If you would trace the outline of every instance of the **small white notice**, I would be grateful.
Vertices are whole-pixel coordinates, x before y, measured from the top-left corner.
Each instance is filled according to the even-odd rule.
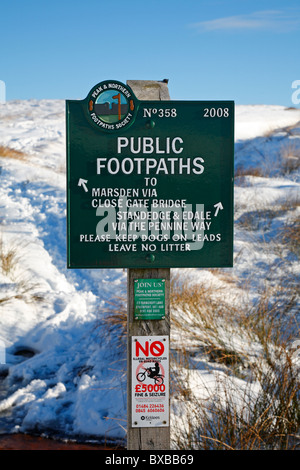
[[[169,336],[132,336],[132,427],[154,427],[169,426]]]

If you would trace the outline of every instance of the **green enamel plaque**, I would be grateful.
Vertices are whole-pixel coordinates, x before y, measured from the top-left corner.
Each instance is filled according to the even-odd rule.
[[[231,267],[233,263],[233,171],[234,149],[234,101],[146,101],[138,100],[129,86],[116,81],[105,81],[96,85],[83,100],[66,100],[67,169],[67,268],[154,268]]]
[[[165,318],[165,279],[134,279],[134,318],[137,320],[159,320]]]

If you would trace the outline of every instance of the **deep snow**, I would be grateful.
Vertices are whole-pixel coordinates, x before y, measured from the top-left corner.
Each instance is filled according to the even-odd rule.
[[[0,386],[0,432],[25,432],[52,433],[66,437],[124,438],[126,434],[126,357],[118,346],[117,338],[108,329],[104,320],[106,304],[117,296],[126,296],[126,271],[113,269],[93,270],[66,270],[66,198],[64,101],[37,100],[8,102],[0,105],[0,145],[24,152],[24,158],[0,157],[0,239],[2,252],[15,251],[15,258],[10,269],[0,271],[0,344],[5,345],[5,360],[0,366],[0,371],[5,378]],[[269,220],[267,233],[260,226],[256,231],[243,230],[243,218],[262,210],[274,210],[299,199],[299,170],[286,171],[283,162],[283,149],[290,149],[288,163],[293,164],[300,155],[300,110],[280,106],[236,106],[235,145],[235,169],[253,168],[253,175],[237,176],[235,187],[235,264],[229,275],[240,280],[227,295],[240,295],[242,281],[248,280],[248,295],[253,296],[268,283],[275,283],[291,272],[295,281],[299,283],[299,259],[287,253],[284,263],[268,241],[290,214],[286,210],[281,219],[276,217],[272,233]],[[195,370],[188,377],[199,391],[214,386],[215,376]],[[210,270],[185,270],[200,283],[203,279],[217,288],[222,281]],[[33,357],[24,357],[22,350],[32,351]],[[257,168],[262,172],[258,177],[254,172]],[[299,205],[290,212],[299,211]]]

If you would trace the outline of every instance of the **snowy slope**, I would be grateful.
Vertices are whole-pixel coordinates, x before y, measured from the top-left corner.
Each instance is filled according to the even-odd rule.
[[[0,145],[25,153],[12,156],[0,156],[0,246],[3,257],[11,254],[12,263],[0,271],[0,340],[5,346],[6,357],[5,364],[0,364],[0,373],[5,377],[0,384],[0,432],[14,431],[52,433],[68,437],[81,436],[105,438],[123,438],[126,434],[126,367],[125,356],[117,346],[117,337],[109,334],[103,313],[106,302],[126,293],[126,272],[122,270],[66,270],[65,140],[64,101],[11,101],[0,106]],[[257,290],[283,276],[289,271],[299,280],[299,265],[297,257],[288,256],[287,265],[267,244],[266,237],[272,236],[272,230],[251,232],[243,230],[243,217],[256,211],[279,207],[291,200],[299,200],[300,179],[297,170],[287,171],[282,157],[284,148],[293,149],[294,155],[289,155],[288,164],[293,164],[300,154],[300,110],[288,110],[279,106],[236,106],[236,168],[240,170],[235,189],[235,265],[231,274],[239,279],[249,279],[250,295],[256,296]],[[218,286],[220,280],[209,270],[189,270],[196,280],[206,279]],[[251,167],[253,175],[244,175],[243,170]],[[31,350],[32,357],[26,357]]]

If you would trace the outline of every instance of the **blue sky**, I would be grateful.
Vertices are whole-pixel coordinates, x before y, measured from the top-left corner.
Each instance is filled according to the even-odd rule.
[[[300,0],[203,0],[52,0],[1,0],[0,11],[1,18],[0,39],[1,50],[0,77],[6,84],[6,99],[83,99],[95,84],[111,78],[126,83],[127,79],[142,79],[158,80],[168,78],[171,100],[233,100],[238,104],[277,104],[292,107],[292,83],[300,78],[299,54],[300,50]]]

